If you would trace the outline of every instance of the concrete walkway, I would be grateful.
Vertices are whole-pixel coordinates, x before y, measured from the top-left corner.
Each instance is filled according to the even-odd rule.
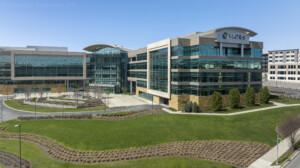
[[[248,168],[274,168],[274,166],[271,166],[274,161],[275,163],[277,156],[277,146],[276,146],[271,149],[271,150],[251,164]],[[278,144],[278,158],[290,149],[290,143],[289,138],[287,138]],[[300,133],[300,129],[299,131],[298,129],[296,137],[297,136],[299,137]],[[275,136],[274,139],[276,138]],[[297,139],[299,140],[299,138]],[[278,167],[277,165],[276,167]]]
[[[270,102],[273,103],[275,106],[268,107],[255,109],[251,110],[241,111],[242,112],[226,113],[189,113],[178,111],[172,111],[166,108],[163,108],[163,110],[171,114],[175,114],[192,115],[201,115],[218,116],[231,116],[245,114],[255,112],[267,110],[272,109],[283,107],[294,106],[300,106],[300,104],[285,104],[274,102]]]

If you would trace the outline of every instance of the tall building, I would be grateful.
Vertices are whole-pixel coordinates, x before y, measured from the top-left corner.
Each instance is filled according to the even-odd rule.
[[[90,89],[92,89],[96,86],[98,86],[105,90],[109,90],[113,93],[120,93],[123,87],[128,88],[127,76],[127,72],[128,58],[127,53],[130,49],[115,45],[103,44],[96,44],[85,47],[84,50],[92,53],[87,54],[87,64],[88,70],[87,68],[88,75],[87,73]]]
[[[263,43],[259,42],[250,41],[250,38],[256,36],[256,33],[248,29],[236,27],[226,27],[203,32],[197,32],[189,34],[172,39],[168,38],[148,45],[144,48],[132,51],[128,51],[129,63],[128,81],[130,82],[130,88],[131,92],[135,92],[137,96],[152,100],[156,103],[165,104],[176,109],[182,108],[184,104],[190,101],[196,102],[201,105],[201,97],[211,95],[214,91],[218,91],[223,94],[228,94],[230,89],[237,88],[243,93],[249,85],[258,90],[262,84],[262,65],[261,67]]]
[[[268,72],[268,68],[269,56],[268,52],[263,52],[263,56],[262,67],[262,71],[264,72]]]
[[[274,82],[295,83],[300,83],[300,49],[291,49],[289,50],[276,50],[268,51],[268,61],[269,59],[268,68],[268,79],[270,82],[274,81]],[[286,87],[291,87],[292,89],[292,86],[288,86]]]
[[[24,92],[24,88],[30,88],[35,93],[42,85],[45,91],[57,92],[60,88],[63,91],[71,91],[75,89],[82,89],[86,78],[86,54],[81,52],[68,52],[67,47],[55,47],[33,46],[29,46],[25,47],[0,47],[0,94],[11,94]]]

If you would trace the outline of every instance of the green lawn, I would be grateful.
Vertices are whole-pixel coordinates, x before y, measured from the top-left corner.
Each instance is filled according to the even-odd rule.
[[[22,144],[22,157],[32,163],[34,168],[45,168],[43,167],[52,168],[80,168],[84,167],[89,168],[180,168],[233,168],[233,166],[226,165],[226,164],[196,159],[184,157],[173,157],[153,158],[141,159],[129,161],[124,161],[108,163],[98,164],[75,164],[64,162],[56,161],[48,157],[42,149],[35,144],[23,141]],[[12,153],[18,155],[19,149],[18,140],[0,140],[0,150]]]
[[[257,104],[254,106],[249,107],[247,106],[242,106],[236,109],[230,109],[229,107],[223,110],[224,111],[217,112],[218,113],[233,113],[245,111],[250,110],[262,108],[274,106],[273,104],[265,104],[259,105],[261,104]],[[211,113],[217,113],[213,111],[212,111],[207,111]]]
[[[81,112],[98,111],[107,110],[107,107],[105,106],[101,106],[85,108],[79,108],[75,109],[67,108],[63,110],[63,109],[56,108],[38,107],[37,105],[36,110],[37,112],[48,113],[63,112]],[[15,109],[27,111],[35,112],[35,107],[31,105],[24,104],[22,101],[10,100],[5,100],[5,103],[6,105]]]
[[[250,141],[264,143],[273,146],[276,144],[276,137],[275,126],[283,122],[286,115],[292,115],[300,114],[299,106],[293,106],[274,109],[234,116],[206,116],[184,115],[160,114],[149,115],[131,119],[114,121],[98,120],[41,120],[21,121],[13,120],[0,124],[0,126],[7,126],[6,132],[17,132],[17,128],[13,127],[16,123],[22,123],[22,132],[38,134],[47,137],[73,149],[98,151],[145,146],[178,141],[203,140],[231,140]]]
[[[283,96],[279,96],[271,95],[270,100],[271,101],[277,102],[285,104],[300,104],[300,99],[287,97]]]
[[[278,165],[280,165],[284,163],[292,154],[292,152],[288,151],[287,152],[283,154],[283,155],[278,158]],[[276,160],[274,163],[271,164],[274,166],[276,165]]]

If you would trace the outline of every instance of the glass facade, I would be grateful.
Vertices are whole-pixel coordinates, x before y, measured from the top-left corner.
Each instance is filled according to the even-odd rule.
[[[210,45],[196,45],[194,46],[176,46],[172,47],[171,52],[171,56],[220,56],[220,48],[216,46]],[[244,57],[261,58],[262,58],[262,49],[254,48],[244,48]],[[223,47],[222,50],[223,56],[241,57],[241,48],[235,48]]]
[[[212,95],[214,91],[217,91],[221,93],[222,94],[229,94],[229,91],[234,88],[238,88],[239,89],[241,94],[245,93],[246,89],[247,89],[248,85],[222,85],[204,86],[186,85],[172,85],[171,90],[171,94],[180,95],[188,95],[203,96],[207,96]],[[261,85],[250,85],[255,89],[256,93],[261,87]]]
[[[168,84],[168,48],[158,50],[150,52],[150,89],[159,91],[163,92],[167,92]]]
[[[171,79],[172,77],[172,81],[177,82],[195,82],[208,83],[221,82],[219,83],[226,82],[242,82],[261,81],[262,78],[261,73],[262,72],[172,72]]]
[[[144,63],[133,63],[129,64],[129,69],[145,69],[146,71],[147,67],[147,62],[142,62]]]
[[[127,65],[128,61],[127,57],[127,53],[118,49],[114,48],[107,47],[96,51],[92,53],[91,62],[92,74],[93,78],[91,82],[93,83],[100,84],[108,84],[112,86],[114,88],[110,88],[110,90],[117,93],[121,92],[121,88],[124,87],[128,87],[127,84]],[[103,89],[107,89],[109,88],[105,88]]]
[[[128,73],[128,77],[138,78],[147,79],[147,72],[141,72],[133,71],[129,71]]]
[[[137,85],[138,87],[147,88],[147,82],[145,81],[137,80]]]
[[[140,53],[142,54],[137,54],[137,59],[136,60],[138,61],[147,60],[147,53]]]
[[[83,75],[83,57],[77,57],[55,56],[49,56],[27,55],[15,55],[15,77],[59,77],[63,76],[68,77],[82,77]]]
[[[141,97],[151,101],[153,100],[153,95],[143,92],[139,91],[139,97]]]
[[[172,59],[171,61],[172,69],[261,69],[261,60],[241,60],[223,59]]]

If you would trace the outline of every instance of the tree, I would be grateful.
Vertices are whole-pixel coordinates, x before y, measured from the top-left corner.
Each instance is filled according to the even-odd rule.
[[[220,93],[215,91],[212,95],[210,99],[211,109],[214,111],[218,111],[222,110],[222,97]]]
[[[101,88],[101,87],[98,86],[94,88],[95,90],[95,95],[96,93],[95,97],[96,97],[96,95],[99,100],[103,98],[102,97],[103,92]]]
[[[270,96],[268,88],[265,86],[265,87],[260,89],[259,92],[259,100],[261,104],[265,104],[269,103]]]
[[[254,106],[255,104],[255,90],[250,86],[248,86],[248,87],[245,94],[246,104],[248,106]]]
[[[190,101],[188,104],[187,102],[184,106],[184,111],[187,112],[191,112],[192,110],[192,105]]]
[[[45,91],[43,86],[39,86],[38,91],[38,92],[40,96],[40,98],[42,98]]]
[[[128,90],[127,87],[123,87],[122,90],[123,93],[127,93]]]
[[[195,102],[192,104],[192,112],[199,112],[198,104]]]
[[[287,138],[288,136],[290,143],[292,151],[293,150],[295,149],[295,145],[297,142],[299,135],[297,132],[299,130],[300,126],[300,120],[299,116],[297,117],[288,117],[287,122],[277,127],[276,130],[283,136]]]
[[[236,88],[234,88],[230,90],[229,95],[229,102],[230,108],[234,109],[239,107],[240,103],[240,91]]]
[[[31,87],[27,85],[26,86],[24,89],[25,98],[28,99],[31,95]]]

